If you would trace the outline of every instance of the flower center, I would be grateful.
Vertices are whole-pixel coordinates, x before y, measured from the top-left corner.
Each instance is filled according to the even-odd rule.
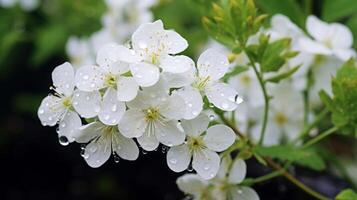
[[[145,117],[146,121],[153,121],[159,119],[160,115],[159,109],[157,108],[150,108],[144,111],[145,113]]]
[[[70,108],[72,105],[72,101],[70,97],[64,97],[62,103],[65,108]]]
[[[114,131],[116,127],[117,126],[105,126],[103,129],[102,133],[104,137],[111,137],[113,132],[114,132]]]
[[[204,145],[203,137],[188,137],[187,141],[187,145],[188,145],[190,151],[192,152],[205,148],[205,143]]]
[[[281,114],[280,112],[276,114],[275,117],[275,122],[279,125],[284,125],[288,120],[286,116],[282,113]]]
[[[200,92],[201,91],[205,88],[207,84],[210,79],[210,76],[206,76],[208,77],[197,77],[194,83],[193,82],[193,87],[197,88]]]
[[[117,78],[116,76],[110,73],[107,75],[106,75],[105,79],[105,83],[108,87],[112,87],[116,86]]]

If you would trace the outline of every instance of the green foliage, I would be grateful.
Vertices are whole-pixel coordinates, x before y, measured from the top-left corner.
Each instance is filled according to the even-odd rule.
[[[246,66],[240,66],[238,65],[234,67],[230,72],[226,73],[222,79],[225,82],[227,82],[229,79],[230,78],[235,76],[243,72],[248,70],[248,67]]]
[[[247,42],[249,37],[257,33],[257,32],[262,25],[267,15],[259,15],[256,8],[255,4],[253,0],[222,0],[212,4],[212,9],[208,12],[211,14],[203,18],[203,23],[208,32],[212,35],[215,39],[224,44],[231,49],[234,49],[234,53],[239,53],[245,46]]]
[[[306,16],[299,5],[296,0],[257,0],[257,4],[261,9],[267,13],[271,14],[271,15],[279,13],[288,16],[292,21],[296,23],[301,27],[303,27],[305,23],[305,18]]]
[[[255,44],[248,46],[246,51],[250,57],[254,58],[254,61],[260,63],[260,67],[262,72],[273,72],[277,71],[285,64],[287,60],[295,56],[298,53],[289,51],[291,40],[287,38],[280,39],[270,43],[268,43],[269,39],[269,36],[262,34],[259,38],[259,44]]]
[[[355,15],[349,19],[346,24],[351,30],[353,34],[354,39],[355,40],[353,41],[357,41],[357,15]],[[355,48],[357,48],[357,43],[355,42],[354,45]]]
[[[351,189],[346,189],[344,190],[337,195],[335,199],[338,200],[357,200],[357,196],[356,192]]]
[[[310,168],[314,170],[318,170],[319,171],[325,169],[325,164],[322,158],[315,152],[309,149],[297,149],[290,146],[278,145],[277,146],[265,147],[255,147],[254,152],[260,155],[265,157],[269,157],[278,159],[282,161],[288,161],[293,162],[299,165]]]
[[[353,135],[357,136],[357,67],[355,61],[351,59],[342,66],[338,71],[336,77],[332,79],[333,99],[329,98],[325,92],[320,92],[320,97],[324,103],[332,113],[332,123],[341,130],[343,134]]]
[[[300,65],[295,67],[294,67],[285,72],[278,74],[265,80],[267,82],[278,83],[282,80],[287,78],[294,74],[300,67]]]
[[[357,5],[355,0],[328,0],[324,2],[322,10],[322,17],[324,20],[332,22],[333,21],[337,21],[356,13],[357,11]]]

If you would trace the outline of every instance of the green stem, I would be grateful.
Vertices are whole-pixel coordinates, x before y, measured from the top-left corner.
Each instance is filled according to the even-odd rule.
[[[268,119],[269,103],[269,98],[265,85],[265,83],[261,74],[258,70],[253,59],[249,56],[248,56],[250,63],[253,68],[257,78],[258,78],[259,83],[263,93],[265,105],[264,106],[263,123],[261,129],[260,136],[258,144],[260,145],[263,143],[265,135],[265,131],[267,126]],[[247,55],[249,55],[248,52]]]
[[[302,147],[303,148],[307,148],[327,137],[338,130],[338,128],[337,127],[333,127],[327,130],[315,137],[305,143]]]
[[[292,144],[295,144],[302,139],[307,136],[312,129],[328,115],[330,111],[326,108],[323,108],[325,109],[318,114],[320,115],[317,115],[313,122],[309,125],[301,132],[297,138],[292,141]]]
[[[312,10],[312,0],[304,0],[304,5],[305,13],[307,16],[311,14]]]

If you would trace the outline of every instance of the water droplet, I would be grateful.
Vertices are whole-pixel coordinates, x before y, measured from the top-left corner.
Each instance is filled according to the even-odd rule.
[[[81,95],[78,93],[76,93],[75,96],[78,97]]]
[[[41,108],[39,111],[39,114],[43,114],[44,112],[43,108],[42,110]]]
[[[79,102],[75,101],[74,100],[73,105],[78,105],[78,103]]]
[[[89,151],[93,153],[97,150],[97,146],[91,146],[89,150]]]
[[[94,111],[97,113],[101,112],[100,111],[100,106],[95,106]]]
[[[235,103],[239,104],[243,102],[244,101],[243,98],[242,98],[237,95],[235,97]]]
[[[56,133],[60,134],[58,133],[60,133],[60,128],[58,126],[56,129]]]
[[[142,151],[141,151],[143,155],[146,155],[148,152],[146,150],[142,149]]]
[[[161,148],[161,152],[164,153],[166,153],[168,149],[166,146],[162,146]]]
[[[90,97],[88,96],[86,96],[86,100],[89,101],[90,99]]]
[[[214,108],[214,106],[211,102],[209,105],[210,108]]]
[[[111,123],[114,124],[118,121],[116,119],[112,119]]]
[[[80,147],[82,150],[86,148],[86,145],[85,144],[81,144]]]
[[[105,120],[109,120],[110,116],[108,115],[107,114],[104,118]]]
[[[213,115],[209,115],[209,118],[211,121],[215,119],[215,116]]]
[[[66,123],[62,122],[64,123],[61,123],[61,126],[62,128],[66,127]]]
[[[190,102],[188,105],[188,107],[192,107],[193,106]]]
[[[112,113],[113,112],[116,112],[117,110],[117,105],[115,103],[111,108]]]
[[[147,44],[145,42],[141,41],[139,43],[139,48],[143,49],[147,48]]]
[[[69,142],[66,136],[60,136],[59,139],[59,143],[64,146],[66,146],[70,143]]]
[[[88,80],[89,78],[89,76],[88,75],[84,75],[83,78],[84,80]]]
[[[48,120],[51,121],[54,119],[52,117],[48,117]]]
[[[169,160],[170,163],[175,165],[175,163],[176,165],[178,161],[177,160],[177,159],[173,158]]]
[[[96,87],[95,86],[95,84],[93,83],[89,86],[92,88]]]
[[[198,111],[194,111],[193,110],[192,115],[196,116],[200,113]]]
[[[119,163],[120,162],[120,158],[114,151],[113,155],[114,161],[115,163]]]
[[[242,194],[242,190],[238,189],[237,192],[238,194]]]
[[[211,166],[209,165],[211,164],[205,164],[203,168],[203,169],[207,171],[208,170],[209,170]]]
[[[220,93],[220,96],[223,97],[226,95],[224,93]]]

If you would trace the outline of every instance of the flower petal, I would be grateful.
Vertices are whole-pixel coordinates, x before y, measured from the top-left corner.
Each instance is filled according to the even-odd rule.
[[[130,138],[139,137],[143,135],[147,126],[147,121],[146,121],[144,113],[142,111],[135,109],[129,109],[129,110],[125,112],[123,116],[118,125],[120,131],[125,137]]]
[[[94,65],[90,66],[84,66],[79,68],[76,73],[75,80],[76,86],[81,90],[90,92],[91,91],[97,90],[101,89],[105,87],[104,81],[105,71],[99,67]]]
[[[159,68],[154,65],[148,63],[140,62],[142,63],[138,63],[130,65],[130,69],[132,74],[134,78],[138,84],[139,85],[143,87],[148,87],[153,85],[158,82],[160,73],[159,70]]]
[[[188,47],[188,43],[187,42],[181,35],[176,32],[172,30],[166,30],[164,31],[166,42],[165,41],[166,46],[166,50],[168,54],[175,54],[179,53],[183,51]]]
[[[238,184],[242,182],[244,179],[246,175],[247,167],[245,161],[241,159],[236,159],[233,163],[231,167],[228,179],[230,183],[234,184]]]
[[[139,87],[135,80],[131,77],[127,77],[121,76],[117,82],[117,92],[118,90],[117,96],[119,101],[130,101],[134,99],[137,95]]]
[[[105,125],[100,122],[96,121],[97,122],[93,122],[80,127],[78,131],[74,136],[76,142],[81,143],[87,143],[93,139],[101,134],[102,130],[105,126]]]
[[[225,125],[220,124],[218,125],[214,125],[207,129],[207,132],[204,138],[205,143],[208,148],[214,151],[220,152],[225,150],[233,144],[236,138],[236,136],[232,129]]]
[[[53,84],[55,87],[57,92],[66,96],[70,96],[73,92],[74,88],[74,70],[71,64],[67,62],[66,62],[63,64],[58,66],[53,70],[52,75]]]
[[[178,128],[178,122],[174,120],[166,122],[161,122],[155,123],[155,134],[158,141],[165,145],[170,147],[179,145],[183,143],[185,139],[185,135],[184,132],[180,131]]]
[[[189,70],[194,67],[194,63],[192,59],[186,56],[181,55],[177,56],[173,56],[167,55],[160,59],[160,62],[159,66],[163,69],[164,72],[179,73],[183,73]]]
[[[101,110],[98,116],[101,122],[102,122],[107,125],[114,125],[118,124],[124,113],[126,109],[126,107],[124,103],[117,100],[117,91],[111,88],[108,88],[105,94],[104,94],[102,103]]]
[[[62,103],[61,99],[55,96],[51,95],[49,95],[43,99],[40,106],[38,110],[38,116],[43,126],[52,126],[56,125],[58,121],[62,118],[62,116],[66,110]]]
[[[195,78],[196,69],[197,68],[193,67],[187,71],[183,73],[177,73],[163,72],[162,75],[162,79],[166,81],[166,83],[167,87],[172,88],[179,88],[181,87],[190,85],[194,80]]]
[[[216,176],[220,166],[220,159],[219,155],[215,152],[207,149],[203,149],[200,151],[195,151],[193,155],[193,159],[192,166],[201,177],[206,180],[211,179]]]
[[[160,112],[165,118],[170,119],[175,119],[177,120],[182,119],[183,116],[185,112],[186,111],[182,108],[185,108],[185,103],[183,99],[180,96],[176,94],[173,94],[167,98],[160,100],[164,100],[166,102],[163,102],[160,106]]]
[[[157,49],[158,47],[158,39],[157,35],[163,31],[164,30],[162,21],[161,20],[157,20],[157,21],[150,23],[143,24],[139,26],[132,36],[132,42],[133,48],[135,51],[147,49]]]
[[[109,158],[111,154],[111,138],[102,136],[95,140],[93,140],[87,145],[85,149],[84,156],[85,160],[89,166],[93,168],[97,168],[104,164]]]
[[[191,154],[190,154],[188,146],[185,144],[183,144],[179,146],[175,146],[169,149],[169,150],[167,153],[167,163],[169,167],[169,168],[175,172],[181,172],[187,169],[191,160]]]
[[[304,51],[315,54],[322,55],[331,55],[332,53],[332,51],[324,45],[323,44],[312,40],[308,38],[302,38],[300,39],[299,40],[299,44]]]
[[[125,137],[118,132],[115,132],[112,139],[112,147],[115,152],[122,158],[126,160],[135,160],[138,158],[139,154],[139,149],[133,139],[130,139]]]
[[[147,151],[151,151],[155,150],[159,146],[159,142],[155,136],[155,135],[151,130],[147,130],[150,128],[148,126],[147,129],[145,133],[141,136],[137,138],[137,140],[140,145],[143,149]]]
[[[216,50],[211,48],[202,53],[199,58],[197,62],[197,66],[199,75],[201,77],[210,77],[210,80],[217,80],[223,77],[224,75],[228,70],[229,66],[229,62],[227,57]]]
[[[198,136],[204,132],[205,132],[209,124],[209,117],[204,113],[202,113],[195,118],[191,120],[182,120],[181,125],[183,128],[186,134],[190,136]]]
[[[99,92],[99,91],[88,92],[77,90],[74,93],[72,100],[72,104],[75,109],[82,117],[87,118],[91,118],[96,116],[100,111],[101,96]]]
[[[178,178],[176,182],[180,190],[187,194],[195,195],[196,196],[200,196],[203,191],[208,185],[207,181],[203,180],[201,177],[196,174],[186,174]]]
[[[116,44],[117,43],[108,43],[101,47],[98,51],[96,60],[97,64],[103,67],[107,67],[112,73],[111,66],[116,66],[116,67],[120,66],[125,67],[125,65],[117,65],[121,62],[125,62],[129,63],[138,62],[139,58],[135,55],[134,51],[131,50],[124,46]],[[121,74],[126,72],[125,68],[121,69],[114,70],[118,73],[115,74]]]
[[[210,84],[205,88],[205,92],[208,99],[208,100],[218,108],[222,110],[228,111],[232,111],[236,109],[238,105],[239,104],[243,101],[241,97],[239,97],[237,91],[227,84],[225,83],[221,83],[215,82],[217,83]]]
[[[184,87],[183,89],[177,90],[175,94],[179,95],[184,101],[186,105],[180,109],[185,108],[185,112],[183,116],[183,118],[188,120],[197,117],[201,112],[203,108],[203,102],[202,97],[199,91],[196,89],[190,86],[186,86],[188,87]]]
[[[75,139],[74,137],[77,133],[82,125],[81,119],[77,113],[72,111],[67,111],[62,120],[61,120],[59,124],[58,133],[59,137],[64,136],[66,137],[69,142],[73,142]]]
[[[343,61],[346,61],[353,57],[356,57],[356,51],[355,51],[352,49],[333,49],[334,53],[337,57]]]
[[[325,22],[322,21],[316,17],[311,15],[311,16],[308,17],[306,23],[306,28],[309,34],[316,40],[320,41],[324,41],[326,38],[329,31],[329,25]]]
[[[338,23],[334,23],[330,25],[331,31],[333,34],[332,33],[331,43],[334,48],[343,48],[347,49],[352,47],[353,43],[353,37],[352,33],[350,29],[344,25]]]
[[[234,187],[229,190],[230,196],[233,198],[231,199],[248,200],[260,200],[260,199],[257,193],[252,189],[248,187],[243,186],[241,187]]]

